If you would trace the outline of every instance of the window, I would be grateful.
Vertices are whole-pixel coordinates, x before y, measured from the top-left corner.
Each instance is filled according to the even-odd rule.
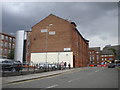
[[[12,47],[13,50],[15,48],[15,44],[13,44]]]
[[[9,38],[10,42],[12,42],[12,38],[11,37]]]
[[[92,61],[92,56],[90,56],[90,61]]]
[[[99,55],[97,55],[97,60],[99,60]]]
[[[5,43],[5,48],[7,48],[8,47],[8,43],[6,41]]]
[[[113,55],[108,55],[111,56],[115,56]]]
[[[8,41],[8,36],[6,36],[6,40]]]
[[[9,43],[9,48],[11,48],[11,43]]]
[[[94,57],[93,55],[93,59],[94,61]]]
[[[1,35],[1,39],[4,40],[4,35]]]
[[[105,57],[105,55],[100,55],[103,57]]]
[[[15,42],[15,39],[13,37],[13,42]]]
[[[1,45],[2,48],[3,46],[3,42],[2,40],[0,45]]]
[[[107,55],[104,56],[107,57]]]
[[[109,58],[109,60],[113,60],[113,58]]]
[[[0,55],[2,55],[2,49],[0,49]]]
[[[7,49],[4,49],[4,54],[7,54]]]
[[[11,53],[11,50],[7,51],[10,53]]]
[[[95,52],[98,54],[100,52]]]

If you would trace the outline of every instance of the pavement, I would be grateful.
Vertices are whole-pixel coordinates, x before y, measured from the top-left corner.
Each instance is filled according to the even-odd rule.
[[[52,76],[62,74],[67,72],[71,72],[77,69],[81,69],[79,68],[72,68],[74,69],[69,69],[54,71],[46,72],[34,74],[24,75],[18,76],[4,77],[0,77],[1,80],[2,78],[2,82],[0,82],[0,85],[4,85],[9,83],[16,82],[24,81],[29,80],[41,78]]]

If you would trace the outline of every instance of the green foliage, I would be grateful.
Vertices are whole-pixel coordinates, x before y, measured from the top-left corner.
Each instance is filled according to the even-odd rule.
[[[111,50],[113,53],[115,57],[117,54],[115,49],[113,48],[108,49]]]
[[[10,53],[8,55],[8,59],[14,59],[14,49],[12,49]]]

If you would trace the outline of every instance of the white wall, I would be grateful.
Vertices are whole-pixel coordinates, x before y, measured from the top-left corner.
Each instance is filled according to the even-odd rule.
[[[15,60],[18,61],[24,62],[23,61],[23,52],[24,38],[24,30],[20,30],[16,32],[16,39],[15,44],[16,42],[15,49]]]
[[[66,62],[68,67],[69,62],[72,68],[73,66],[73,52],[50,52],[48,53],[47,54],[47,62],[50,63],[57,63]],[[31,53],[31,61],[34,63],[42,63],[40,62],[45,63],[46,61],[46,53]]]

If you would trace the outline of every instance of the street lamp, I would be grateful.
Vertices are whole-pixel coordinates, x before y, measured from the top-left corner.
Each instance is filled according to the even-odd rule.
[[[59,58],[60,52],[58,52],[58,60],[57,69],[59,69]]]
[[[53,25],[54,24],[50,24],[46,27],[46,65],[47,63],[47,50],[48,44],[47,46],[48,40],[48,33],[47,32],[49,32],[49,27]]]
[[[53,24],[49,24],[47,27],[46,25],[46,29],[42,29],[41,32],[45,32],[46,34],[46,36],[45,46],[46,54],[46,60],[45,58],[46,62],[45,60],[47,66],[47,53],[48,49],[47,51],[48,43],[47,45],[48,41],[48,31],[49,33],[49,34],[54,35],[56,33],[54,32],[49,32],[50,25],[51,27]]]
[[[47,67],[47,53],[48,49],[47,51],[48,43],[47,45],[48,41],[48,37],[49,27],[53,25],[54,24],[48,24],[50,25],[46,26],[46,46],[45,44],[46,50],[46,62],[45,60],[46,64],[46,69]],[[49,69],[49,64],[48,67]]]

